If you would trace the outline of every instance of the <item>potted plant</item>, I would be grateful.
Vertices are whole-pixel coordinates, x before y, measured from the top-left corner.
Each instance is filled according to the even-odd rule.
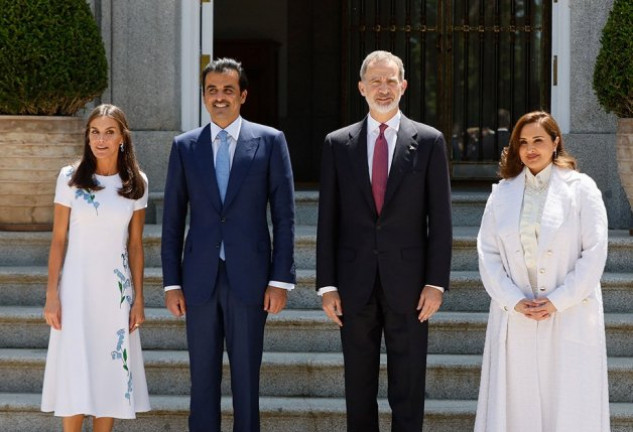
[[[619,175],[630,204],[633,209],[633,3],[629,0],[615,0],[602,34],[601,41],[601,47],[595,66],[593,80],[593,88],[602,107],[608,112],[612,112],[618,117],[616,137],[617,158]]]
[[[52,222],[55,179],[60,167],[80,157],[83,147],[83,119],[72,116],[87,103],[102,93],[107,86],[107,63],[100,33],[86,0],[0,0],[0,119],[0,219],[0,230],[29,230],[50,229]]]

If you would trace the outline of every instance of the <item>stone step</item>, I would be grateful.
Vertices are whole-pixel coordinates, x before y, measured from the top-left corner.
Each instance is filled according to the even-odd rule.
[[[452,221],[455,226],[479,226],[489,194],[489,190],[483,191],[476,191],[454,190],[452,194]],[[295,191],[295,223],[298,225],[316,225],[318,218],[318,190],[306,190],[304,191]],[[147,223],[158,224],[162,224],[162,217],[164,200],[164,196],[163,192],[152,192],[149,197],[149,201],[146,216]]]
[[[452,222],[453,226],[461,226],[480,227],[481,221],[486,203],[490,193],[490,187],[485,191],[476,191],[453,190],[452,195]]]
[[[315,397],[344,398],[343,358],[341,353],[274,353],[266,352],[263,356],[261,369],[260,396],[269,397]],[[427,398],[441,400],[461,399],[476,400],[478,396],[481,362],[481,355],[452,355],[430,354],[427,361],[426,388]],[[0,349],[0,392],[24,393],[41,391],[46,354],[44,349]],[[144,350],[143,356],[150,394],[171,395],[189,395],[189,364],[187,351]],[[626,402],[630,400],[630,390],[633,386],[633,357],[609,357],[608,362],[610,390],[609,397],[611,402]],[[387,398],[386,355],[381,354],[381,363],[379,397]],[[225,354],[222,391],[224,395],[230,395],[230,377],[227,357]]]
[[[327,397],[344,398],[343,363],[342,353],[275,353],[265,352],[262,360],[260,395],[268,397]],[[479,385],[479,372],[481,365],[481,355],[429,355],[427,374],[427,397],[433,399],[476,399]],[[44,349],[0,349],[0,392],[41,392],[46,352]],[[188,355],[185,351],[143,350],[144,361],[150,394],[175,395],[189,395],[189,382]],[[386,354],[381,356],[381,369],[379,397],[385,398],[387,394],[386,377]],[[230,395],[230,377],[227,358],[225,354],[222,392],[226,395]]]
[[[490,305],[490,298],[482,284],[478,271],[451,271],[450,291],[445,295],[441,310],[445,312],[455,311],[468,312],[488,312]],[[604,309],[605,313],[630,313],[633,302],[633,273],[618,273],[604,272],[601,281]]]
[[[0,266],[47,266],[51,237],[51,232],[0,232]],[[296,226],[295,231],[295,260],[297,269],[315,269],[316,226]],[[145,225],[144,234],[144,243],[145,263],[146,267],[160,267],[161,263],[160,253],[162,225]]]
[[[5,306],[40,306],[44,304],[47,275],[47,268],[42,266],[12,267],[0,267],[0,303]],[[451,276],[451,289],[444,297],[443,311],[465,311],[486,312],[489,308],[490,299],[482,285],[478,271],[452,271]],[[633,302],[633,273],[604,273],[602,280],[602,288],[605,312],[630,313]],[[315,292],[315,270],[297,270],[297,288],[288,295],[288,309],[321,309],[321,299]],[[162,272],[160,268],[148,267],[145,271],[144,292],[146,308],[162,308],[164,304],[164,293],[162,283]]]
[[[478,260],[476,248],[476,239],[479,227],[457,226],[453,226],[453,245],[452,270],[471,271],[478,269]],[[606,272],[621,273],[629,273],[633,272],[633,236],[630,236],[628,230],[609,230],[609,234],[608,255],[605,270]]]
[[[346,429],[345,422],[345,403],[344,399],[322,398],[302,398],[260,397],[261,428],[262,432],[342,431]],[[13,432],[47,432],[60,429],[60,419],[39,411],[40,395],[29,393],[0,393],[0,422],[5,430]],[[146,413],[140,413],[136,420],[116,420],[114,432],[131,431],[141,432],[172,431],[187,431],[187,419],[190,399],[186,396],[150,396],[150,401],[153,411]],[[476,402],[456,400],[443,401],[427,400],[425,408],[425,423],[424,432],[451,432],[473,430]],[[223,397],[222,402],[222,432],[232,432],[232,402],[230,397]],[[385,431],[390,429],[390,410],[386,400],[380,398],[378,402],[380,417],[380,428]],[[621,411],[628,412],[628,407],[624,407]]]
[[[4,306],[40,306],[44,304],[48,269],[42,266],[9,266],[0,268],[0,303]],[[314,287],[315,281],[315,270],[297,270],[297,288],[289,294],[287,308],[292,309],[299,309],[320,308],[320,299],[317,295]],[[144,287],[145,307],[160,308],[164,307],[164,294],[162,276],[162,269],[158,267],[147,267],[144,271]]]
[[[47,266],[48,253],[50,242],[50,233],[42,232],[0,232],[0,266]],[[476,246],[477,227],[455,226],[453,230],[454,237],[453,246],[452,270],[459,271],[474,271],[478,269]],[[609,254],[605,271],[625,273],[633,272],[633,238],[626,230],[609,230]],[[295,261],[298,269],[314,269],[316,261],[315,253],[316,247],[316,226],[298,225],[295,230]],[[144,233],[145,261],[147,267],[160,267],[161,225],[146,225]]]
[[[277,315],[270,315],[267,322],[264,345],[266,352],[341,352],[340,335],[337,326],[328,319],[321,310],[285,310]],[[481,354],[483,350],[487,320],[487,312],[438,312],[430,322],[429,341],[429,354]],[[0,306],[0,348],[47,348],[49,330],[43,320],[41,307],[21,306]],[[185,350],[186,346],[184,318],[175,319],[166,309],[146,308],[146,319],[141,332],[143,348],[149,350]],[[607,348],[609,356],[622,357],[633,357],[633,314],[607,313],[605,317],[607,333]]]
[[[327,398],[277,398],[260,397],[260,407],[262,432],[345,431],[345,401],[341,399]],[[61,420],[50,414],[40,413],[40,395],[31,393],[0,393],[0,422],[3,426],[3,430],[14,432],[48,432],[60,429]],[[119,420],[115,422],[114,432],[133,431],[137,432],[178,431],[187,430],[187,420],[189,401],[188,396],[169,396],[157,395],[149,397],[153,411],[138,414],[137,420]],[[425,404],[425,420],[423,432],[460,432],[473,430],[476,405],[476,401],[452,400],[427,400]],[[633,428],[633,403],[610,403],[611,432],[630,432]],[[232,418],[231,397],[223,397],[222,402],[222,432],[232,432]],[[386,400],[379,398],[378,405],[379,409],[380,429],[384,431],[390,430],[390,410]]]

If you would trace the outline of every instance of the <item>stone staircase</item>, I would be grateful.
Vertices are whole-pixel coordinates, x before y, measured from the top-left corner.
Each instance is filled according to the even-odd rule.
[[[296,260],[298,269],[298,288],[290,294],[287,309],[277,316],[270,316],[267,324],[261,383],[261,406],[262,430],[273,432],[345,431],[345,412],[342,358],[338,328],[325,317],[315,292],[315,248],[317,192],[297,192]],[[489,300],[479,280],[475,247],[476,235],[487,193],[464,191],[453,194],[454,242],[451,287],[440,312],[431,321],[428,364],[425,432],[454,432],[471,431],[473,426]],[[0,431],[31,432],[61,430],[59,419],[39,412],[40,395],[49,330],[41,317],[47,274],[46,265],[51,233],[26,233],[0,232]],[[161,194],[153,194],[145,234],[146,269],[145,276],[146,322],[140,331],[153,412],[139,415],[136,421],[117,421],[116,431],[186,431],[188,409],[188,361],[183,319],[174,319],[164,308],[160,266]],[[603,278],[609,360],[612,431],[633,431],[633,260],[633,238],[623,231],[610,231],[608,266]],[[386,359],[382,358],[380,396],[381,429],[388,432],[390,414],[386,396]],[[223,430],[230,432],[232,423],[228,365],[225,359],[223,413]]]

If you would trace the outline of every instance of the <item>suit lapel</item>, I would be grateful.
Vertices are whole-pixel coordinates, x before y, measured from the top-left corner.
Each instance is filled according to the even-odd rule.
[[[522,172],[514,178],[505,182],[502,189],[499,190],[499,196],[495,201],[495,207],[494,211],[499,233],[503,236],[507,236],[513,232],[519,239],[520,223],[520,219],[525,183],[525,174]]]
[[[540,235],[538,243],[539,256],[550,246],[556,232],[565,220],[568,212],[568,207],[570,202],[571,192],[568,185],[561,176],[561,172],[553,165],[552,170],[551,177],[540,225]]]
[[[405,175],[411,168],[413,153],[417,150],[418,143],[416,140],[417,133],[411,124],[410,120],[403,115],[401,115],[400,125],[397,135],[393,157],[389,173],[383,208],[387,206]]]
[[[207,192],[213,205],[218,212],[221,208],[221,201],[218,188],[215,171],[212,145],[211,141],[210,124],[203,128],[195,145],[195,163],[199,173],[198,178],[203,179],[202,186]]]
[[[350,131],[349,140],[347,144],[347,148],[354,173],[354,177],[357,181],[360,189],[368,204],[375,214],[376,210],[371,188],[371,184],[369,176],[367,148],[367,118],[364,121],[357,124],[357,127]]]
[[[252,129],[246,120],[242,120],[242,123],[230,172],[229,182],[227,187],[227,191],[224,204],[224,209],[228,207],[237,194],[245,177],[248,173],[252,162],[259,146],[260,138],[253,135]]]
[[[512,271],[514,281],[519,287],[529,286],[529,277],[527,269],[524,263],[523,247],[521,242],[520,233],[520,221],[525,184],[525,174],[522,172],[514,178],[505,181],[503,185],[498,185],[498,194],[495,200],[494,213],[499,236],[503,239],[503,242],[506,246],[505,254]]]

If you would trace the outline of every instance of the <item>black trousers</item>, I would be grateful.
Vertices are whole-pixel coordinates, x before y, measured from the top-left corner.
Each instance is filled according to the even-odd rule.
[[[387,303],[379,275],[377,275],[373,292],[369,301],[360,312],[350,316],[345,315],[341,332],[345,369],[345,387],[347,414],[347,432],[379,432],[378,409],[377,400],[380,359],[381,338],[384,331],[387,354],[388,398],[392,413],[392,432],[421,432],[424,414],[425,383],[428,331],[428,322],[420,323],[417,318],[416,304],[411,306],[411,311],[404,314],[393,311]]]

